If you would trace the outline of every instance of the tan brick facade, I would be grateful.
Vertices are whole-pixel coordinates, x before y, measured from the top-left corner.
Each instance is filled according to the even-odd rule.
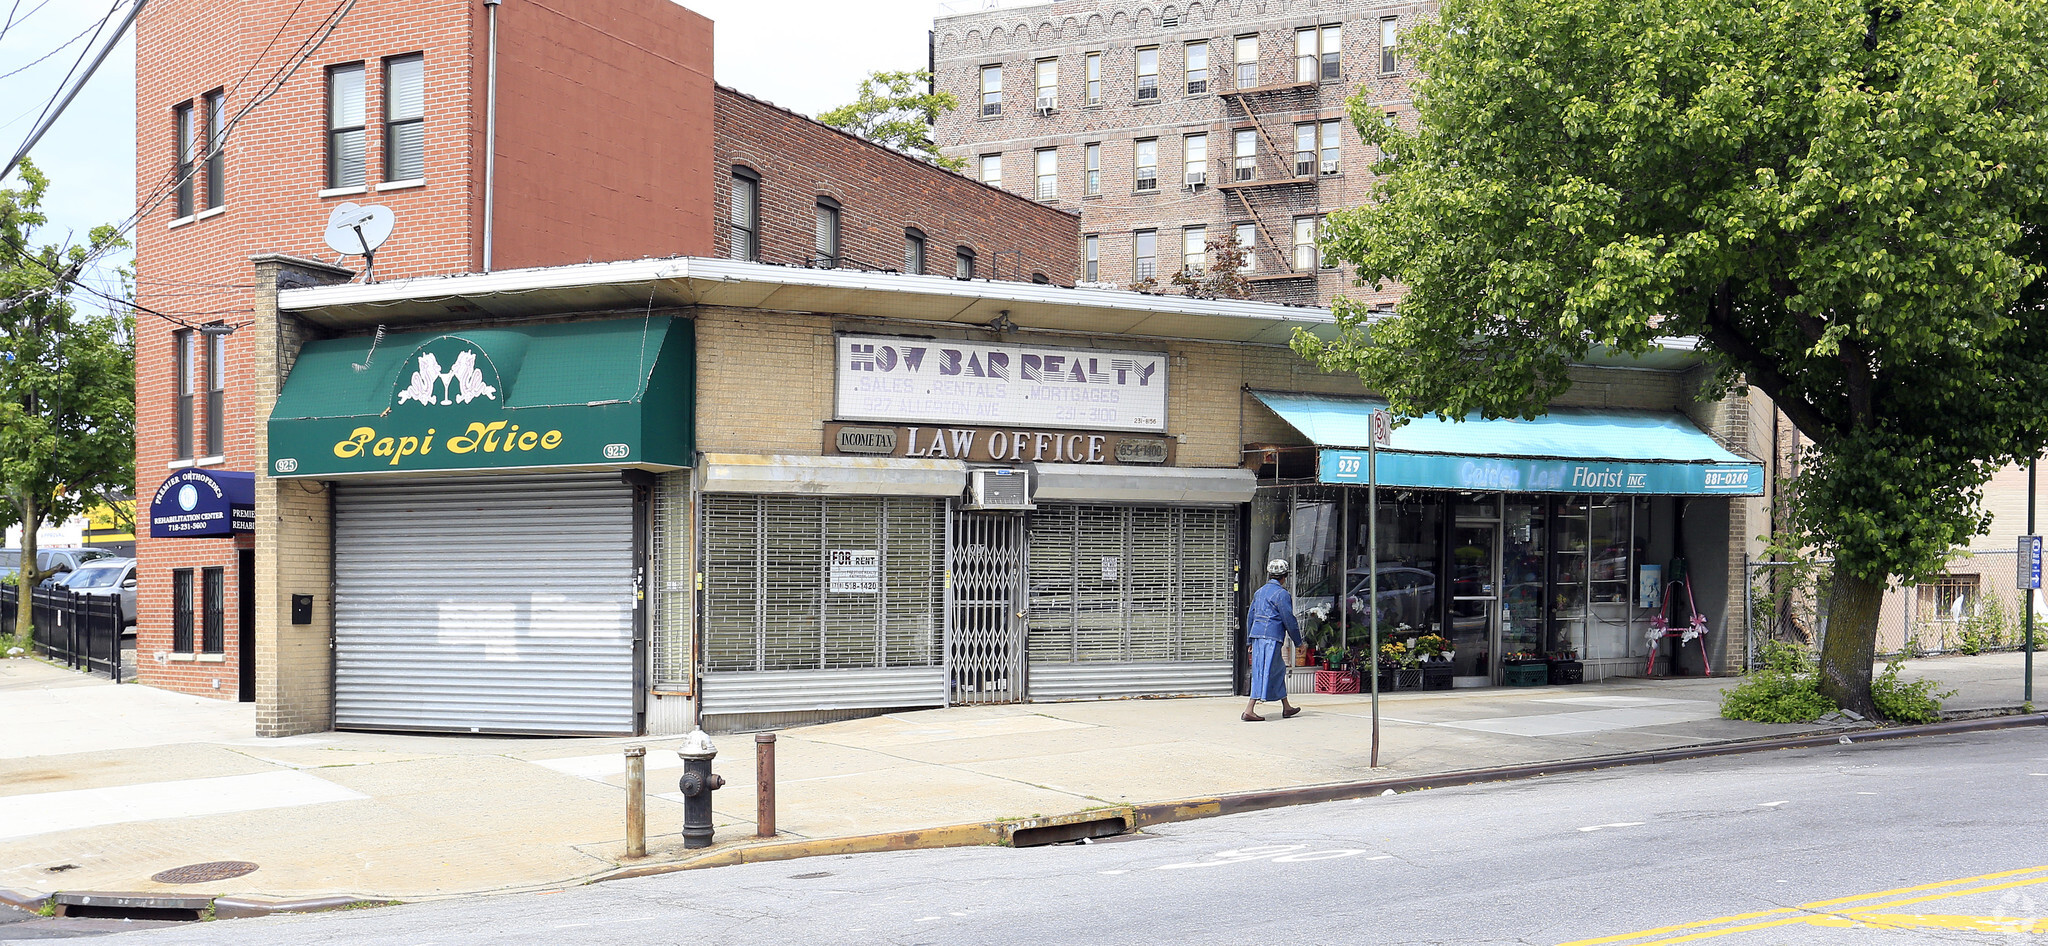
[[[1397,35],[1430,8],[1427,4],[1350,0],[1332,4],[1192,4],[1182,11],[1134,3],[1060,2],[1025,9],[987,11],[939,18],[933,26],[937,86],[958,96],[962,106],[942,117],[934,133],[945,154],[970,161],[969,174],[979,174],[984,155],[999,160],[1003,187],[1081,213],[1083,233],[1097,236],[1098,282],[1127,286],[1139,277],[1133,243],[1141,230],[1157,237],[1155,271],[1161,283],[1181,266],[1188,227],[1201,227],[1204,240],[1233,238],[1238,224],[1255,225],[1254,299],[1322,305],[1339,293],[1371,303],[1392,302],[1393,295],[1355,287],[1343,269],[1297,268],[1294,223],[1364,202],[1374,178],[1366,168],[1380,156],[1362,143],[1344,108],[1347,97],[1363,87],[1373,110],[1413,122],[1405,63],[1383,72],[1382,20],[1391,20]],[[1312,29],[1318,56],[1313,81],[1298,82],[1297,34]],[[1140,140],[1156,146],[1156,187],[1140,189],[1135,160]],[[1156,97],[1138,97],[1138,50],[1156,52]],[[1314,168],[1297,175],[1297,126],[1316,125]],[[1338,75],[1322,78],[1322,28],[1339,26]],[[1056,63],[1055,104],[1048,112],[1038,108],[1038,63]],[[983,69],[1000,66],[1002,93],[994,115],[983,108]],[[1320,125],[1333,120],[1339,132],[1333,172],[1325,173]],[[1041,192],[1036,172],[1039,151],[1055,152],[1057,173],[1050,192]],[[1239,132],[1251,134],[1253,169],[1240,179],[1236,143]],[[1241,78],[1236,58],[1240,38],[1255,38],[1257,55]],[[1187,68],[1190,44],[1207,44],[1207,78]],[[1090,146],[1099,148],[1099,181],[1091,190],[1086,162]],[[1099,93],[1091,100],[1087,75],[1091,57],[1099,57]],[[1189,163],[1188,140],[1201,135],[1205,160]],[[1190,169],[1204,171],[1201,186],[1187,185]]]

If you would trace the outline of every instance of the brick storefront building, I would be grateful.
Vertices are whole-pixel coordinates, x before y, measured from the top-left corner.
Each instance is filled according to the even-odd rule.
[[[827,254],[845,265],[900,268],[908,231],[924,231],[936,257],[926,271],[951,275],[954,246],[1018,261],[1013,269],[980,268],[975,275],[1071,282],[1077,269],[1075,216],[945,173],[713,84],[711,21],[665,0],[596,0],[561,9],[548,5],[358,0],[337,20],[322,20],[281,1],[241,5],[232,15],[194,0],[157,0],[137,19],[137,191],[145,213],[135,234],[137,303],[165,317],[142,316],[137,330],[139,504],[176,503],[184,483],[260,489],[264,411],[292,366],[255,324],[251,258],[279,254],[345,266],[321,278],[343,278],[364,267],[360,256],[337,261],[321,233],[343,203],[390,207],[397,228],[374,258],[377,280],[650,257],[734,255],[731,234],[745,228],[756,258],[798,264]],[[278,523],[259,520],[223,534],[139,536],[138,661],[144,683],[258,703],[261,732],[326,728],[329,718],[297,709],[295,691],[321,684],[263,671],[323,657],[329,641],[254,634],[269,619],[291,627],[293,601],[255,562]],[[734,166],[762,184],[753,203],[733,201]],[[819,254],[827,206],[839,226],[834,253]],[[308,323],[305,341],[333,330]]]
[[[1414,121],[1399,36],[1428,4],[1363,0],[1318,4],[1135,4],[1058,0],[941,17],[934,24],[933,61],[937,87],[956,94],[963,105],[942,118],[934,136],[946,154],[970,161],[969,173],[1055,206],[1079,210],[1084,236],[1083,279],[1121,287],[1151,274],[1162,283],[1184,265],[1204,265],[1202,243],[1226,238],[1247,247],[1254,299],[1323,305],[1340,292],[1371,302],[1391,302],[1394,296],[1351,286],[1344,269],[1324,267],[1314,248],[1324,214],[1364,202],[1379,154],[1363,145],[1346,112],[1346,98],[1362,90],[1371,111],[1390,121]]]

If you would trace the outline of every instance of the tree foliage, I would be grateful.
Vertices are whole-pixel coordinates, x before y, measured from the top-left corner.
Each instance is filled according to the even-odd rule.
[[[1354,370],[1407,414],[1533,416],[1569,385],[1568,366],[1596,347],[1643,353],[1661,336],[1697,336],[1718,372],[1709,396],[1744,383],[1764,391],[1815,445],[1793,490],[1792,526],[1835,559],[1833,617],[1820,675],[1827,695],[1867,712],[1877,601],[1888,578],[1911,580],[1938,570],[1950,549],[1984,528],[1980,489],[1997,467],[2039,453],[2048,437],[2048,292],[2048,4],[2026,0],[1443,0],[1438,18],[1415,29],[1403,46],[1423,76],[1415,83],[1418,128],[1390,128],[1361,96],[1351,107],[1366,140],[1384,151],[1375,199],[1332,216],[1327,248],[1355,265],[1362,283],[1407,285],[1394,317],[1368,327],[1365,306],[1339,300],[1336,340],[1297,339],[1297,349],[1329,368]]]
[[[1180,269],[1171,274],[1167,282],[1184,296],[1201,299],[1245,299],[1251,295],[1251,284],[1244,272],[1249,254],[1246,248],[1230,238],[1216,238],[1205,241],[1206,256],[1212,264],[1202,269]],[[1134,291],[1155,292],[1162,290],[1157,276],[1147,276],[1126,287]]]
[[[942,114],[959,106],[958,97],[951,92],[930,90],[931,73],[924,71],[875,71],[862,82],[856,101],[820,114],[818,121],[873,142],[956,172],[966,167],[965,159],[941,156],[929,130]]]
[[[93,258],[122,243],[112,227],[95,227],[86,246],[33,245],[35,231],[47,221],[40,208],[48,181],[31,163],[22,163],[20,189],[0,190],[0,500],[0,525],[23,525],[19,578],[23,599],[44,574],[35,567],[35,533],[43,523],[60,522],[119,491],[134,493],[134,368],[131,324],[126,316],[78,313],[71,304],[72,281]]]

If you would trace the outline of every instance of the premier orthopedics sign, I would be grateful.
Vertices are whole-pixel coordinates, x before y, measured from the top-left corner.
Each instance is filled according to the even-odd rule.
[[[843,420],[954,423],[995,426],[1165,430],[1168,355],[1162,352],[1069,349],[1032,345],[841,334],[836,345],[837,416]]]
[[[149,531],[151,538],[187,538],[222,537],[254,530],[254,475],[246,472],[186,469],[168,476],[157,489],[150,505]]]

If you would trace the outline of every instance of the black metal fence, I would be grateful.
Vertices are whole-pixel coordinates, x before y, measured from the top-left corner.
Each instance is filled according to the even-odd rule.
[[[123,624],[119,598],[112,596],[78,594],[62,588],[39,588],[32,591],[30,609],[35,651],[56,660],[61,660],[73,668],[106,674],[116,682],[121,682],[122,636]],[[13,636],[19,623],[20,609],[18,585],[0,585],[0,636]]]

